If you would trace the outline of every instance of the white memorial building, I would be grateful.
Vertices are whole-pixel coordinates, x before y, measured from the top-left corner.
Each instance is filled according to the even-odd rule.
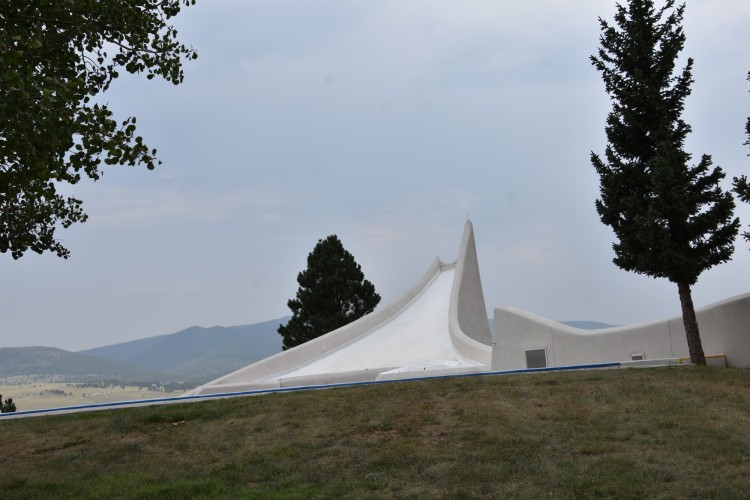
[[[681,316],[644,324],[596,330],[578,329],[510,307],[495,307],[493,332],[490,329],[481,282],[472,223],[466,222],[456,262],[444,262],[437,257],[422,278],[399,298],[352,323],[313,340],[255,363],[195,389],[193,395],[216,394],[275,388],[297,387],[471,373],[611,363],[629,366],[675,364],[689,362],[689,355]],[[710,363],[750,368],[750,294],[744,294],[697,310],[704,350]]]

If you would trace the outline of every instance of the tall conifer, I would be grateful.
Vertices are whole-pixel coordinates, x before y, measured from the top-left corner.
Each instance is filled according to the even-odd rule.
[[[746,203],[750,203],[750,184],[746,175],[744,175],[738,178],[736,176],[733,180],[734,190],[740,200]],[[748,138],[744,145],[750,146],[750,117],[748,117],[746,122],[745,129]],[[743,233],[743,237],[748,241],[750,241],[750,231]],[[750,81],[750,71],[746,80]]]
[[[361,267],[344,247],[336,235],[331,235],[324,240],[320,240],[307,258],[307,269],[299,274],[297,279],[299,286],[295,299],[288,300],[288,306],[294,315],[286,325],[280,325],[278,331],[283,337],[283,350],[289,349],[337,329],[373,311],[380,300],[373,284],[364,278]]]
[[[703,155],[697,165],[690,165],[691,155],[684,151],[684,142],[691,128],[682,118],[685,98],[691,93],[693,59],[688,58],[683,69],[675,74],[676,59],[683,48],[685,37],[682,27],[685,4],[675,7],[674,0],[667,0],[662,8],[655,8],[653,0],[629,0],[624,7],[618,3],[613,27],[600,18],[601,31],[599,52],[590,60],[601,74],[613,106],[607,118],[605,129],[608,141],[604,160],[592,151],[591,160],[600,178],[600,197],[595,204],[602,222],[613,229],[618,241],[613,244],[615,255],[613,262],[622,269],[657,278],[665,278],[677,285],[690,355],[693,363],[704,364],[705,360],[690,290],[703,271],[730,259],[734,249],[733,244],[740,222],[733,217],[734,201],[731,193],[723,191],[719,184],[725,175],[720,167],[712,167],[711,156]]]

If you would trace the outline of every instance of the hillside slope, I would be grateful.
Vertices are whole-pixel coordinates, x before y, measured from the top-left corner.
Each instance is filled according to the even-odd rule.
[[[5,499],[74,497],[87,498],[698,498],[747,498],[750,475],[750,370],[695,367],[558,372],[403,382],[118,410],[2,421],[3,452],[0,456],[0,487]]]
[[[226,374],[281,351],[282,338],[277,332],[278,325],[287,321],[287,317],[254,324],[228,327],[215,326],[209,328],[191,327],[176,333],[143,339],[86,350],[81,353],[135,365],[147,370],[157,370],[174,378],[199,383],[203,383]]]
[[[0,348],[0,377],[24,377],[76,382],[94,380],[142,381],[149,380],[156,380],[160,377],[156,372],[142,367],[119,361],[48,347],[17,347],[13,348]]]
[[[228,327],[216,326],[208,328],[192,327],[178,332],[85,350],[75,353],[47,347],[0,348],[0,377],[37,376],[65,381],[77,380],[116,380],[140,382],[158,380],[168,382],[184,382],[199,385],[232,372],[260,360],[281,352],[282,338],[277,332],[278,325],[288,322],[289,316],[254,324]],[[564,323],[583,328],[605,328],[611,326],[601,323],[580,321]]]
[[[594,321],[582,320],[571,320],[569,321],[557,321],[560,323],[576,328],[588,330],[595,330],[611,328],[618,326],[606,323]],[[489,318],[489,322],[490,328],[494,336],[494,318]]]

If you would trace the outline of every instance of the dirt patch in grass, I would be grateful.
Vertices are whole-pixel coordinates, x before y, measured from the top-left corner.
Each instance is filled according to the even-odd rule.
[[[352,439],[356,440],[360,440],[390,438],[398,436],[398,431],[395,429],[382,430],[378,429],[374,429],[363,433],[358,433],[352,434]]]

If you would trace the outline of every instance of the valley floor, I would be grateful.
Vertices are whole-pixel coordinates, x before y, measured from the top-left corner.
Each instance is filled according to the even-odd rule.
[[[171,391],[164,391],[153,388],[122,385],[108,385],[104,387],[96,387],[91,385],[71,383],[51,383],[39,382],[37,383],[15,384],[0,384],[0,393],[4,401],[7,397],[12,399],[18,411],[24,411],[124,401],[135,401],[143,399],[150,399],[180,396],[185,390]]]

